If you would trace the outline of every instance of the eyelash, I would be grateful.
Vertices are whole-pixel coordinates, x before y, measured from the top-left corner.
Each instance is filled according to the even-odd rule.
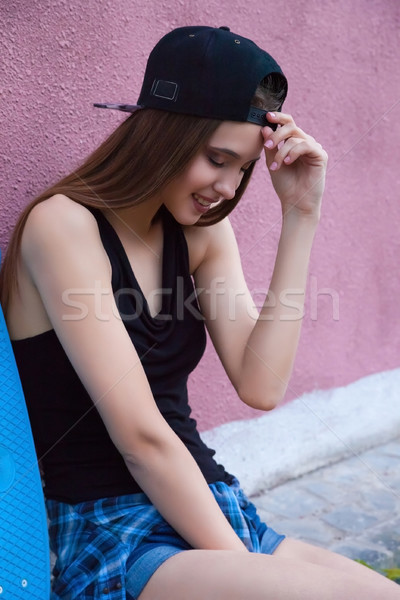
[[[224,163],[220,163],[213,159],[214,158],[208,157],[209,162],[214,166],[218,168],[222,168],[224,165]]]
[[[224,162],[220,163],[210,157],[208,157],[209,162],[214,166],[217,168],[221,168],[224,166]],[[249,169],[251,165],[247,168],[241,168],[241,171],[244,173]]]

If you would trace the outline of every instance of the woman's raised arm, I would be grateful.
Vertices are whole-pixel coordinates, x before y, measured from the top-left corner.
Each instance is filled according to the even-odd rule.
[[[290,115],[276,113],[268,117],[282,126],[273,131],[268,127],[263,128],[266,159],[272,181],[282,206],[282,226],[275,264],[269,290],[261,309],[257,311],[243,275],[240,258],[234,234],[227,220],[210,228],[207,246],[203,259],[195,272],[196,286],[201,290],[199,299],[212,340],[228,375],[242,400],[254,408],[269,410],[275,407],[284,396],[290,377],[298,345],[302,321],[308,268],[312,244],[319,220],[322,195],[324,187],[327,158],[326,153],[316,141],[296,126]],[[264,268],[262,264],[257,268],[262,272]]]

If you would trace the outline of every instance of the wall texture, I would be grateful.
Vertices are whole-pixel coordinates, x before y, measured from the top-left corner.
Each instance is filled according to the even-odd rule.
[[[0,246],[4,251],[19,210],[50,183],[79,163],[123,118],[121,114],[91,108],[94,101],[136,102],[148,52],[159,38],[172,27],[195,24],[228,25],[233,31],[252,38],[275,56],[289,78],[289,93],[286,110],[294,115],[296,122],[320,141],[331,155],[322,221],[313,250],[307,304],[298,356],[287,396],[287,401],[306,391],[338,387],[366,375],[398,367],[400,352],[399,264],[400,252],[400,219],[398,149],[400,126],[400,71],[398,63],[400,4],[395,0],[290,0],[285,2],[224,0],[185,1],[103,0],[18,0],[0,4],[0,51],[1,55],[0,110],[1,123]],[[280,229],[278,203],[273,194],[265,166],[259,165],[247,195],[232,216],[249,285],[258,303],[267,288]],[[239,403],[211,347],[190,383],[192,407],[202,429],[228,421],[257,415]]]

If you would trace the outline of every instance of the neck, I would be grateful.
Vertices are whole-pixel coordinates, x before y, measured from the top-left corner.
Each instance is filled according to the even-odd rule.
[[[103,211],[106,217],[116,229],[121,231],[125,229],[129,230],[138,237],[144,239],[151,233],[155,222],[155,218],[161,206],[161,202],[158,200],[149,200],[138,205],[125,208],[110,209],[106,209]]]

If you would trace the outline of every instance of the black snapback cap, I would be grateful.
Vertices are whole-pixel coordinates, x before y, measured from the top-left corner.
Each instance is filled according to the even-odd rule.
[[[273,73],[282,74],[285,89],[284,98],[287,93],[287,82],[280,67],[272,57],[250,40],[231,32],[228,27],[215,28],[203,26],[179,27],[165,35],[156,45],[150,54],[139,99],[136,105],[122,104],[93,104],[101,108],[112,108],[128,112],[133,112],[141,108],[153,108],[178,113],[223,120],[250,122],[263,126],[272,124],[267,121],[265,110],[252,106],[251,102],[257,87],[266,76]]]

